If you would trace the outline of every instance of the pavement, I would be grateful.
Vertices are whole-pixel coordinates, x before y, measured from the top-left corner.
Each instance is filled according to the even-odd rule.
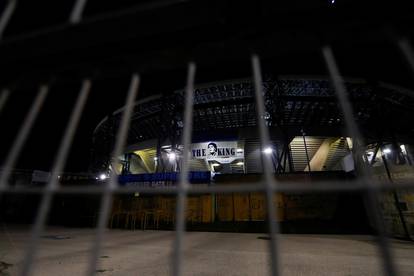
[[[279,265],[282,275],[340,275],[344,276],[357,275],[382,275],[382,264],[374,236],[340,235],[312,235],[280,234],[278,238],[280,256]],[[183,275],[269,275],[270,266],[268,250],[269,244],[266,234],[202,232],[189,232],[184,236]],[[103,249],[100,255],[96,275],[169,275],[171,271],[171,249],[174,239],[174,231],[148,231],[108,230],[105,234]],[[48,228],[43,234],[35,259],[32,275],[47,275],[60,276],[85,275],[95,234],[95,229]],[[2,225],[0,229],[0,276],[19,274],[27,245],[30,239],[30,232],[28,228]],[[391,245],[399,275],[414,275],[414,243],[396,240],[391,240]]]

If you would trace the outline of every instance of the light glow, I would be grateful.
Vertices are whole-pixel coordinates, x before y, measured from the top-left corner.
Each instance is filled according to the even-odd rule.
[[[237,163],[236,164],[236,165],[241,166],[245,165],[244,164],[244,162],[239,162]]]
[[[175,160],[177,156],[175,152],[172,152],[168,153],[168,158],[170,161],[174,161]]]
[[[107,179],[107,175],[103,173],[99,175],[99,179],[102,180],[106,180]]]
[[[269,155],[270,154],[273,152],[273,149],[269,147],[265,148],[263,151],[264,153]]]
[[[387,154],[391,153],[391,149],[387,148],[385,149],[383,149],[383,153]]]

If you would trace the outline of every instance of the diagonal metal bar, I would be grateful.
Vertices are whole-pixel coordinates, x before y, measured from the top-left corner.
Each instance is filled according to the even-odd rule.
[[[5,30],[7,26],[9,21],[12,16],[17,4],[17,0],[9,0],[0,18],[0,41],[3,36]]]
[[[186,88],[185,101],[184,120],[183,135],[182,139],[183,147],[182,163],[178,186],[178,191],[176,209],[176,236],[175,238],[172,259],[172,275],[177,276],[182,275],[182,247],[185,230],[185,213],[188,190],[190,186],[188,181],[189,165],[189,158],[191,139],[193,127],[193,103],[194,85],[196,66],[193,62],[188,65],[188,71]]]
[[[43,85],[39,87],[39,91],[34,101],[32,106],[25,119],[21,128],[20,129],[8,155],[3,166],[3,172],[0,177],[0,191],[6,188],[8,179],[9,179],[11,171],[15,165],[18,157],[19,156],[24,144],[43,105],[49,90],[47,85]]]
[[[135,101],[137,96],[140,79],[138,74],[133,74],[132,76],[124,110],[122,116],[121,123],[116,136],[116,142],[112,156],[111,167],[112,165],[112,172],[108,181],[106,182],[103,195],[101,202],[101,206],[98,220],[96,237],[92,246],[91,258],[85,275],[93,275],[95,274],[98,261],[98,258],[102,248],[102,244],[104,233],[112,205],[112,201],[113,191],[119,187],[115,169],[119,164],[118,157],[121,155],[125,145]]]
[[[398,45],[406,60],[411,69],[412,73],[414,73],[414,52],[412,47],[410,43],[407,38],[404,38],[398,41]]]
[[[82,19],[83,12],[87,2],[87,0],[75,0],[75,3],[73,7],[70,16],[70,20],[69,18],[70,23],[75,24],[79,23]]]
[[[10,90],[6,89],[3,89],[0,96],[0,115],[2,111],[2,110],[6,103],[10,95]]]
[[[328,70],[340,105],[344,116],[346,128],[351,136],[354,140],[354,144],[356,156],[356,160],[359,161],[365,154],[363,147],[365,144],[363,138],[355,120],[352,106],[348,98],[345,86],[334,57],[332,50],[330,46],[326,46],[322,48],[323,56]],[[388,276],[397,275],[396,267],[393,261],[392,255],[386,233],[385,226],[382,219],[378,203],[378,195],[377,190],[373,188],[371,173],[365,163],[361,163],[362,167],[361,175],[363,183],[367,186],[367,192],[365,193],[367,204],[367,209],[368,215],[372,218],[376,228],[378,241],[383,264],[384,271]]]
[[[59,173],[61,173],[64,168],[72,141],[84,108],[87,99],[89,95],[91,84],[90,80],[84,80],[69,121],[64,134],[53,166],[50,180],[45,188],[44,192],[32,231],[30,243],[26,252],[26,253],[22,268],[21,275],[24,276],[30,275],[33,264],[34,258],[39,242],[39,238],[44,229],[54,193],[59,188],[58,177]]]
[[[273,203],[274,194],[273,191],[273,187],[276,187],[276,181],[273,176],[271,154],[261,154],[265,180],[265,189],[268,221],[269,225],[270,243],[270,247],[271,275],[276,276],[280,274],[277,237],[276,235],[279,231],[275,209]],[[264,148],[271,146],[269,131],[265,123],[265,106],[263,98],[262,82],[262,78],[259,57],[256,55],[252,55],[252,65],[255,90],[255,96],[257,111],[259,130],[262,152]]]

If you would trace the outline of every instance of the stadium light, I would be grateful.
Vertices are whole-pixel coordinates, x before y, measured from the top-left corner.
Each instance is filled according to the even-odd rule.
[[[170,161],[174,161],[176,158],[177,157],[175,152],[170,152],[169,154],[168,152],[168,157]]]
[[[387,148],[383,150],[383,153],[387,154],[391,153],[391,149]]]
[[[271,147],[268,147],[263,150],[264,153],[269,155],[270,154],[274,151],[273,150]]]

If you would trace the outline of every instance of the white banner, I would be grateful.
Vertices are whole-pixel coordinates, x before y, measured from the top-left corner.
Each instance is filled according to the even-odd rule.
[[[191,151],[191,157],[194,159],[205,159],[208,161],[216,161],[220,163],[230,163],[237,159],[244,158],[243,150],[237,149],[237,141],[222,141],[218,142],[214,141],[215,142],[196,143],[192,144]]]

